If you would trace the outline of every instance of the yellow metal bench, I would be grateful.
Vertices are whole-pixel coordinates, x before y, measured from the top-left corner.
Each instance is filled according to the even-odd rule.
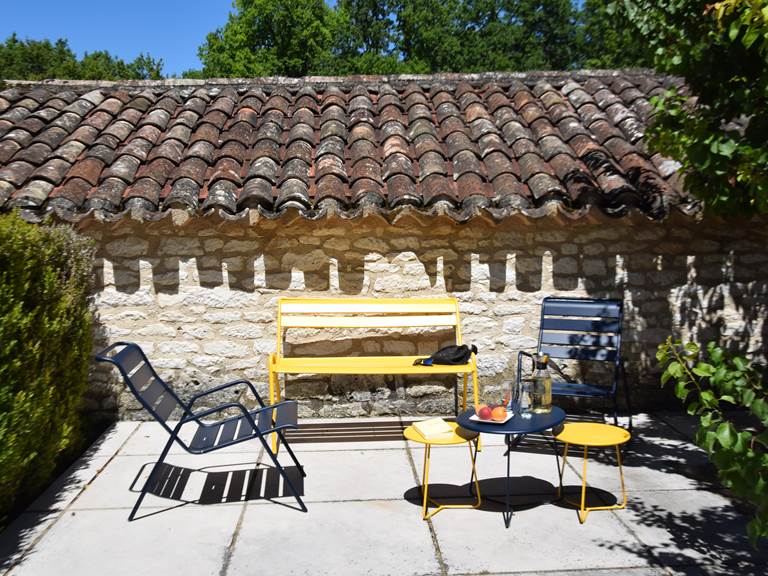
[[[282,397],[278,375],[301,374],[364,374],[421,375],[450,374],[463,375],[463,409],[466,410],[468,377],[472,376],[474,404],[478,403],[477,370],[475,354],[465,365],[436,365],[430,366],[414,365],[414,360],[423,356],[301,357],[285,357],[283,344],[286,330],[293,328],[334,329],[370,329],[424,328],[453,329],[457,346],[462,343],[458,301],[454,298],[409,299],[385,298],[340,298],[328,299],[306,298],[281,298],[278,303],[276,352],[269,356],[269,391],[271,403],[277,403]]]

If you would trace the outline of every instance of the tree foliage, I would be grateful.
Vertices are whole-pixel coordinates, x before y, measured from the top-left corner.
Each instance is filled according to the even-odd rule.
[[[605,2],[589,0],[580,8],[581,3],[567,0],[341,0],[332,8],[321,0],[236,0],[227,24],[209,35],[199,51],[203,72],[188,71],[186,77],[330,74],[334,75],[492,71],[546,69],[565,69],[593,66],[612,67],[646,65],[649,59],[644,43],[630,34],[627,20],[608,15]]]
[[[683,77],[695,101],[686,94],[671,92],[656,102],[658,112],[648,142],[652,148],[681,162],[685,175],[685,187],[713,210],[725,213],[768,213],[768,0],[729,0],[713,3],[697,0],[626,0],[618,5],[654,52],[656,69]]]
[[[664,369],[661,379],[662,385],[674,381],[676,396],[685,403],[689,414],[698,416],[700,425],[695,436],[696,443],[706,451],[710,459],[717,468],[720,479],[735,495],[747,500],[755,506],[755,515],[746,528],[753,545],[761,538],[768,538],[768,390],[765,386],[765,377],[743,357],[732,357],[713,343],[708,344],[705,355],[695,343],[684,343],[670,338],[658,347],[657,358]],[[738,409],[747,410],[755,420],[755,426],[739,426],[728,418],[728,412]]]
[[[133,61],[128,63],[106,51],[87,52],[80,61],[64,39],[59,39],[52,43],[48,40],[21,40],[13,33],[4,43],[0,44],[0,78],[22,80],[38,80],[50,78],[66,79],[107,80],[138,79],[158,79],[162,77],[163,60],[157,60],[146,54],[141,54]]]

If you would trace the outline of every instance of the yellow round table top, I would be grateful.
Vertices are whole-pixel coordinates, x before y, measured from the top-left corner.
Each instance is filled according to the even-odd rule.
[[[452,437],[443,439],[433,439],[427,440],[411,425],[404,429],[403,434],[406,439],[423,444],[438,445],[451,445],[463,443],[473,440],[478,436],[478,432],[473,432],[460,427],[457,422],[446,422],[454,429],[454,433]]]
[[[628,441],[631,437],[630,433],[625,429],[612,425],[602,423],[584,422],[570,422],[565,424],[563,430],[554,437],[558,440],[565,443],[596,447],[599,446],[612,446],[622,444]]]

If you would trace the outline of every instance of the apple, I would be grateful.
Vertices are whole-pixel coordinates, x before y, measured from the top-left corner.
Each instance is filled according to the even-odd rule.
[[[481,405],[477,413],[478,417],[483,420],[490,420],[492,417],[492,412],[491,408],[486,405]]]
[[[507,412],[505,406],[496,406],[491,412],[491,418],[495,421],[504,421],[507,416]]]

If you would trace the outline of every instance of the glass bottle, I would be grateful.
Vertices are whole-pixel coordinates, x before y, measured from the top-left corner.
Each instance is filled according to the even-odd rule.
[[[547,413],[551,412],[552,404],[552,378],[548,368],[549,355],[545,354],[540,354],[536,356],[535,362],[536,368],[532,376],[531,411],[535,413]]]

